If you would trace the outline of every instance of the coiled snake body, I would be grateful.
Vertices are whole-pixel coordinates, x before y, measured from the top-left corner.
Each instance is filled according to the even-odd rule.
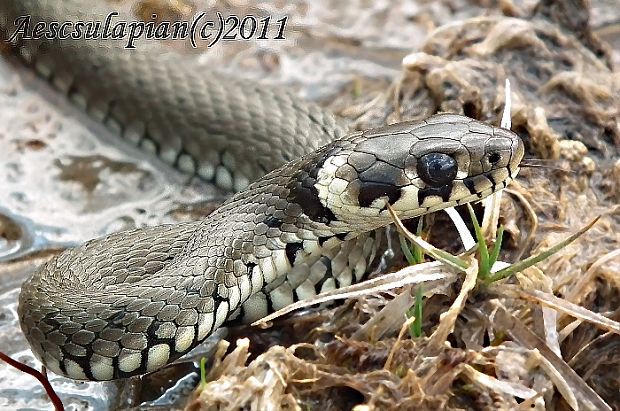
[[[157,370],[193,348],[232,317],[255,320],[294,301],[362,280],[383,227],[392,222],[385,207],[389,203],[403,219],[482,198],[504,187],[518,172],[524,145],[514,133],[458,115],[439,114],[420,122],[406,122],[346,135],[331,115],[287,92],[205,71],[193,61],[162,50],[158,44],[142,44],[135,50],[126,50],[111,40],[21,40],[16,44],[22,55],[39,72],[95,116],[121,131],[122,135],[179,168],[230,189],[242,190],[202,221],[126,231],[92,241],[53,258],[24,283],[19,300],[20,323],[35,355],[52,371],[75,379],[110,380]],[[101,20],[100,7],[84,0],[4,0],[0,6],[0,23],[10,34],[15,18],[29,14],[33,22]],[[247,181],[263,176],[247,187]]]

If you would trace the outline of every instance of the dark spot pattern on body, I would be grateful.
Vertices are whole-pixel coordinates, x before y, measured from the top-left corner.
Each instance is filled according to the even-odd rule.
[[[303,244],[301,243],[290,243],[286,244],[285,249],[286,255],[291,266],[294,265],[297,253],[299,251],[303,249]]]
[[[274,216],[270,215],[265,218],[264,222],[268,227],[273,228],[278,228],[281,226],[282,222],[282,221]]]

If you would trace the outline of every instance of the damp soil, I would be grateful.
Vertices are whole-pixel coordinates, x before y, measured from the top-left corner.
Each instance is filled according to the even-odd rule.
[[[620,411],[620,334],[559,314],[557,346],[567,367],[554,378],[538,349],[510,334],[510,321],[525,325],[539,339],[545,342],[544,311],[538,303],[505,296],[510,286],[543,290],[620,322],[620,112],[620,13],[615,0],[582,1],[578,0],[542,1],[526,0],[356,1],[336,5],[328,1],[225,2],[162,0],[125,1],[140,18],[153,12],[185,20],[198,10],[221,11],[226,14],[289,16],[288,32],[283,41],[220,43],[214,47],[188,51],[184,44],[169,44],[182,53],[193,53],[207,65],[217,65],[236,75],[294,88],[300,95],[329,107],[358,129],[427,116],[439,111],[456,112],[497,124],[504,105],[504,79],[512,83],[512,127],[526,142],[528,161],[543,167],[524,168],[503,199],[501,221],[506,227],[506,246],[500,258],[511,263],[557,243],[599,215],[601,220],[578,241],[500,288],[475,289],[465,302],[445,343],[437,346],[431,337],[464,283],[460,281],[424,301],[423,338],[411,339],[398,328],[377,336],[359,331],[399,294],[398,290],[352,299],[334,306],[309,309],[274,321],[272,328],[233,327],[181,364],[144,378],[116,383],[78,383],[51,375],[51,381],[68,409],[156,409],[235,410],[239,409],[326,410],[455,409],[480,410],[513,409],[527,405],[533,409],[569,409],[575,403],[588,410],[587,395],[596,396],[612,409]],[[199,218],[209,212],[224,193],[186,177],[125,143],[69,103],[4,49],[0,61],[0,349],[18,360],[37,367],[15,319],[19,284],[53,254],[94,237],[128,228]],[[37,381],[0,363],[0,409],[52,409]],[[432,242],[459,252],[452,227],[440,212],[432,224]],[[202,356],[208,357],[207,385],[196,390],[200,378],[194,362]],[[528,388],[542,394],[523,405]]]

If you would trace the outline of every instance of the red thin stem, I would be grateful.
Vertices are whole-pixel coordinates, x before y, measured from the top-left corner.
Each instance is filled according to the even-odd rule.
[[[49,381],[42,373],[31,367],[27,365],[17,361],[13,359],[4,353],[0,352],[0,359],[17,369],[36,378],[44,388],[51,401],[53,404],[56,411],[64,411],[65,409],[60,399],[52,387]]]

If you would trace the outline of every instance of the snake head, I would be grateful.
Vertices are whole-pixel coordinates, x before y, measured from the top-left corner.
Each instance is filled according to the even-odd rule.
[[[445,208],[481,199],[505,187],[517,175],[524,152],[523,142],[517,135],[509,130],[491,126],[464,116],[449,114],[439,114],[420,122],[406,122],[361,132],[348,136],[340,144],[341,149],[324,159],[316,174],[315,188],[321,205],[333,215],[329,222],[330,227],[359,231],[388,224],[391,220],[386,209],[386,204],[390,204],[402,218],[410,218]]]

